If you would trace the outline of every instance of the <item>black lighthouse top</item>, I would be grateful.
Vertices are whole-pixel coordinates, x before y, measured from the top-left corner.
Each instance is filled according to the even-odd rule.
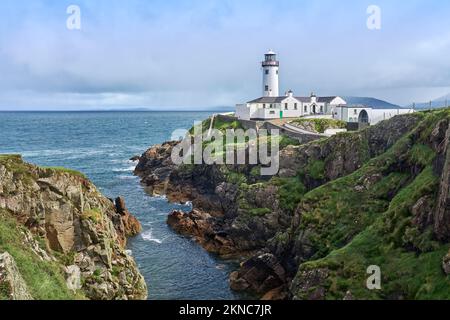
[[[279,61],[277,61],[276,54],[276,53],[271,50],[269,52],[265,54],[265,61],[262,62],[262,66],[265,67],[279,67]]]

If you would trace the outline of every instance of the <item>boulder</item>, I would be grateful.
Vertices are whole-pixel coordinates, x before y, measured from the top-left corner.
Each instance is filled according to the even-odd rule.
[[[135,236],[141,232],[142,232],[142,226],[135,216],[130,213],[127,208],[125,203],[125,199],[122,197],[118,197],[115,201],[116,212],[120,215],[121,219],[120,219],[123,225],[124,238]]]
[[[443,267],[444,272],[448,275],[450,275],[450,250],[449,252],[443,259],[442,267]]]
[[[275,256],[269,253],[263,253],[251,258],[243,263],[238,271],[233,273],[230,277],[230,285],[233,290],[238,291],[249,291],[255,294],[260,295],[274,296],[274,289],[279,289],[286,281],[286,274],[284,269]]]
[[[14,259],[8,252],[4,252],[6,253],[0,254],[0,286],[1,294],[9,297],[10,300],[33,300],[33,298],[29,292],[27,285],[22,277]]]
[[[82,288],[81,279],[81,273],[80,269],[81,268],[76,265],[73,265],[66,267],[65,270],[67,277],[66,279],[67,287],[74,292],[79,290]]]

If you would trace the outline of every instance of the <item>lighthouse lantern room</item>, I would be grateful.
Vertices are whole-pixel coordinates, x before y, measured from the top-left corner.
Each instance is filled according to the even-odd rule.
[[[276,53],[271,50],[265,55],[265,59],[262,63],[263,71],[263,97],[279,97],[279,62],[277,59]]]

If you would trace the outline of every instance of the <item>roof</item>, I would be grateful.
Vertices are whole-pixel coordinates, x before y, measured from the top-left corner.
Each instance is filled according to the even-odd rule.
[[[359,104],[349,104],[345,105],[339,105],[339,107],[347,108],[364,109],[383,110],[400,110],[409,109],[411,108],[407,108],[393,105],[391,106],[375,106]]]
[[[250,103],[280,103],[285,100],[289,96],[281,96],[279,97],[263,97],[247,102]],[[320,103],[329,103],[333,101],[338,96],[331,96],[329,97],[317,97],[317,102]],[[300,102],[305,103],[310,103],[311,101],[311,97],[293,97],[296,99]]]
[[[318,97],[318,102],[330,103],[337,98],[339,97],[337,96],[329,96],[327,97]]]
[[[307,103],[311,102],[311,97],[296,97],[294,98],[300,101],[300,102]]]
[[[283,96],[279,97],[263,97],[256,99],[252,101],[247,102],[249,103],[280,103],[287,98],[289,98],[286,96]]]

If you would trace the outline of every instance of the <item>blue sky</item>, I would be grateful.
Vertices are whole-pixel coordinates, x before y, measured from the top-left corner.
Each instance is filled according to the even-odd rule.
[[[373,96],[401,104],[438,98],[450,92],[450,2],[434,0],[385,1],[299,0],[270,1],[258,0],[235,1],[231,0],[166,1],[152,0],[74,0],[68,1],[32,0],[26,1],[0,0],[0,109],[59,109],[114,107],[201,107],[231,105],[261,96],[261,77],[260,62],[268,48],[278,52],[281,63],[281,87],[283,91],[291,89],[298,95],[308,95],[312,90],[320,95],[350,95]],[[81,8],[81,30],[66,29],[67,7],[74,4]],[[368,6],[374,4],[381,8],[381,30],[369,30],[366,26]]]

